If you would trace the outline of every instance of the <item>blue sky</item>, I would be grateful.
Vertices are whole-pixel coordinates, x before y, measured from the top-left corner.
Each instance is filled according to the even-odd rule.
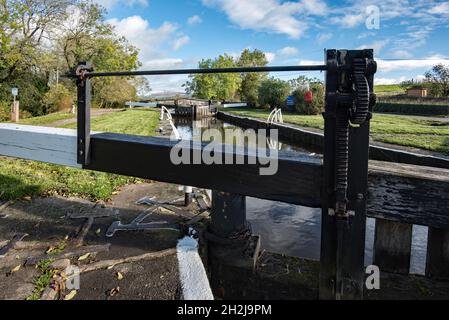
[[[93,0],[108,9],[107,19],[116,27],[118,33],[128,38],[130,42],[139,48],[143,69],[180,68],[194,67],[201,58],[213,57],[225,53],[235,56],[245,48],[264,50],[272,65],[288,65],[322,63],[323,48],[374,48],[379,67],[376,77],[376,83],[389,84],[412,78],[419,79],[436,63],[449,64],[449,1],[408,1],[402,0],[370,1],[364,0],[348,1],[303,0],[298,1],[259,0]],[[182,91],[181,84],[186,81],[186,76],[149,77],[153,92],[172,91]],[[285,80],[296,77],[299,73],[275,74]],[[309,76],[324,76],[316,73]]]

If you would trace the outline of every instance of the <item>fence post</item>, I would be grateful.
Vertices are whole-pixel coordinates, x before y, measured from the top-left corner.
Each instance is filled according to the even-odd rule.
[[[11,110],[11,121],[15,122],[19,122],[20,115],[19,108],[19,101],[14,99]]]
[[[324,117],[325,124],[324,137],[324,181],[322,193],[322,223],[320,269],[320,299],[359,299],[363,298],[365,236],[369,138],[369,127],[370,111],[363,117],[359,117],[353,106],[358,101],[368,101],[366,107],[371,111],[374,103],[374,95],[369,95],[373,90],[373,75],[376,69],[372,50],[326,50],[326,99]],[[364,68],[363,75],[367,82],[353,89],[357,76],[360,76],[360,68]],[[348,125],[348,119],[359,125]]]

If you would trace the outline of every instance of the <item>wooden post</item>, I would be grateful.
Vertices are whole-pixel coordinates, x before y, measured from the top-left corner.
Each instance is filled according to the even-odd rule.
[[[381,271],[405,274],[409,274],[411,252],[412,236],[412,225],[404,223],[380,219],[376,219],[373,264],[378,266]]]
[[[449,278],[449,229],[444,229],[429,227],[428,236],[427,254],[426,271],[426,276],[434,278]]]
[[[211,232],[221,237],[228,237],[233,234],[240,232],[246,228],[246,200],[245,196],[212,190],[212,211],[210,228]]]
[[[216,295],[221,298],[242,297],[247,289],[249,284],[245,279],[249,280],[254,272],[256,263],[260,248],[260,237],[251,235],[251,231],[248,227],[246,219],[246,196],[212,190],[212,201],[211,222],[206,236],[208,249],[208,258],[211,282],[211,286]],[[241,276],[235,277],[236,272]]]
[[[15,122],[19,122],[19,101],[14,99],[11,110],[11,121]]]

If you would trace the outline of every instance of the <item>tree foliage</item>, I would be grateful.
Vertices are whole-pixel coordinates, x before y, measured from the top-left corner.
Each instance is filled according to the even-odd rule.
[[[199,74],[191,75],[190,80],[185,85],[187,93],[189,93],[196,97],[204,99],[225,100],[236,99],[240,83],[240,76],[235,73],[221,73],[219,74]],[[202,69],[219,68],[228,68],[235,67],[237,65],[232,56],[225,54],[213,59],[204,59],[199,62],[198,67]]]
[[[288,82],[278,79],[272,77],[262,81],[259,87],[258,92],[258,96],[259,104],[264,107],[275,108],[281,108],[285,106],[286,100],[291,91],[291,88]]]
[[[431,70],[425,73],[425,77],[427,82],[431,83],[430,94],[437,97],[449,97],[449,66],[444,66],[443,64],[439,64],[434,66]]]
[[[241,96],[242,100],[247,102],[249,106],[256,106],[258,99],[258,90],[261,83],[267,77],[267,73],[241,73],[241,83],[239,91]],[[256,49],[252,51],[245,49],[241,54],[238,60],[237,65],[241,67],[261,67],[266,66],[268,62],[264,52]]]
[[[298,78],[294,79],[288,81],[292,89],[292,94],[295,99],[295,108],[297,112],[301,114],[312,115],[319,114],[324,108],[324,86],[321,80],[317,78],[311,78],[304,76],[299,76]],[[305,96],[306,92],[310,90],[313,97],[311,102],[305,102]]]
[[[79,0],[0,0],[0,101],[10,102],[11,98],[10,89],[15,86],[19,88],[19,96],[22,110],[26,110],[35,115],[53,111],[68,103],[70,97],[75,95],[75,87],[73,81],[60,77],[73,69],[79,61],[91,61],[97,71],[128,70],[135,70],[141,65],[138,59],[138,50],[124,38],[116,36],[114,28],[105,21],[105,9],[91,1]],[[94,87],[93,94],[94,103],[100,106],[111,106],[136,97],[137,85],[149,89],[147,81],[137,81],[136,79],[102,78],[93,80]]]

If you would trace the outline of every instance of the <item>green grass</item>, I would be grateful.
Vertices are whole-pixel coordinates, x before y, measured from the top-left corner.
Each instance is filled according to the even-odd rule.
[[[129,134],[150,136],[154,134],[159,122],[159,117],[160,113],[154,109],[128,109],[125,111],[115,112],[96,117],[91,120],[91,129],[94,131],[98,131]],[[61,127],[65,128],[76,128],[76,123],[71,123]]]
[[[419,148],[442,153],[449,154],[449,124],[437,121],[424,119],[420,117],[379,114],[374,114],[371,123],[371,137],[376,141],[384,142],[399,145]],[[324,122],[321,115],[301,115],[290,113],[283,113],[284,122],[291,123],[300,126],[320,129],[324,129]],[[267,119],[270,110],[243,108],[225,110],[239,115]]]
[[[35,287],[31,295],[26,298],[26,300],[39,300],[42,294],[47,287],[51,284],[53,277],[56,273],[57,270],[51,268],[51,265],[54,259],[46,259],[40,261],[36,266],[40,273],[40,274],[33,279],[33,284]]]
[[[75,116],[77,115],[64,112],[57,112],[59,113],[55,113],[43,116],[30,118],[23,119],[18,123],[23,124],[41,126],[49,125],[54,122],[61,120],[71,119],[77,117]]]
[[[110,198],[113,192],[125,184],[132,183],[139,179],[111,174],[78,169],[32,161],[14,159],[10,158],[1,158],[0,165],[0,199],[5,200],[14,200],[30,195],[52,195],[57,194],[65,196],[77,196],[94,200],[106,200]],[[113,113],[109,113],[92,119],[92,130],[108,132],[124,133],[149,136],[154,135],[159,121],[159,110],[140,110],[136,109]],[[60,115],[53,115],[43,117],[33,118],[32,124],[47,125],[55,121]],[[77,124],[69,124],[64,127],[75,127]]]
[[[375,85],[374,88],[375,93],[390,92],[405,92],[405,91],[400,85],[394,84],[392,85]]]
[[[377,95],[382,96],[386,96],[400,94],[404,94],[405,92],[405,90],[399,85],[375,85],[374,87],[374,91]]]

